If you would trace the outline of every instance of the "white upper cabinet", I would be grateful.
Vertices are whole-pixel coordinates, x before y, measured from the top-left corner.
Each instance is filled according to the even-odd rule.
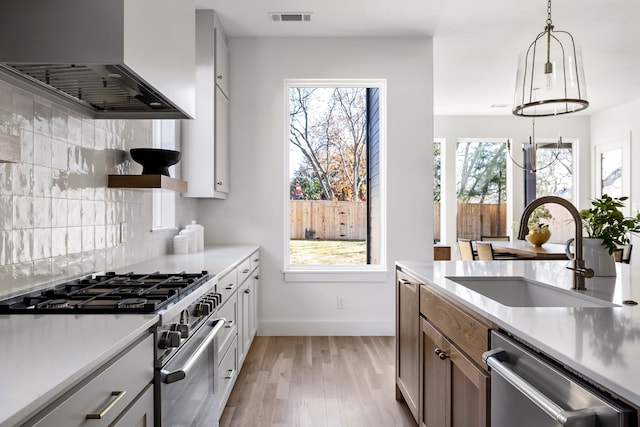
[[[182,179],[188,182],[188,191],[183,195],[187,197],[226,199],[229,191],[229,135],[228,131],[229,113],[229,70],[228,51],[224,32],[213,10],[196,10],[196,116],[194,120],[183,120],[182,125]]]
[[[216,83],[220,88],[226,97],[229,98],[229,63],[228,50],[225,36],[220,26],[217,24],[215,31],[215,61]]]

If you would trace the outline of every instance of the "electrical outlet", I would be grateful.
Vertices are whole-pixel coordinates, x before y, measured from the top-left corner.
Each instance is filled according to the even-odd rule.
[[[337,299],[337,308],[340,309],[344,309],[345,307],[345,301],[344,297],[340,296],[338,296]]]
[[[126,243],[127,225],[124,221],[119,224],[118,236],[119,244],[124,244]]]

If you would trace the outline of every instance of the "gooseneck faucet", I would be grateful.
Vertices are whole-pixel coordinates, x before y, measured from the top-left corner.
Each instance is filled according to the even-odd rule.
[[[555,196],[545,196],[533,200],[525,209],[522,214],[518,236],[518,240],[524,240],[528,232],[528,221],[534,210],[541,205],[548,203],[554,203],[565,207],[569,212],[573,218],[575,229],[575,255],[573,261],[573,267],[566,267],[574,272],[573,279],[573,289],[582,290],[586,290],[585,282],[585,278],[590,278],[594,276],[594,270],[585,267],[585,262],[583,258],[582,222],[579,212],[571,202],[563,198]]]

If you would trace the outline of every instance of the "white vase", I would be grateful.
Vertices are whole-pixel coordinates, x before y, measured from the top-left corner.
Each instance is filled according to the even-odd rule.
[[[615,260],[612,254],[609,254],[608,249],[602,245],[602,238],[595,238],[583,237],[583,257],[586,268],[594,269],[594,275],[597,277],[615,277],[616,273]],[[574,239],[572,238],[567,241],[565,250],[569,258],[572,259],[576,256],[569,251],[569,247],[572,243]]]

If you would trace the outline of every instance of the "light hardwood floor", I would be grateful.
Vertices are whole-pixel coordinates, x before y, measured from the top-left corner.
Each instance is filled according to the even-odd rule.
[[[416,427],[415,423],[406,405],[395,400],[395,337],[263,337],[257,336],[254,340],[220,421],[220,427]]]

